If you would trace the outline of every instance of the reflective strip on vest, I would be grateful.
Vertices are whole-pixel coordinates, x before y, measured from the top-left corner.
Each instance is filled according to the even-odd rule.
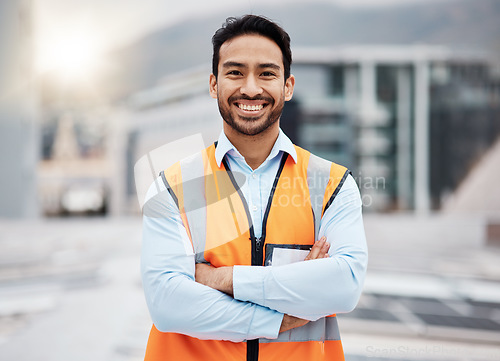
[[[158,191],[159,187],[155,188],[157,193],[146,201],[142,209],[143,215],[148,217],[155,218],[166,218],[170,216],[168,212],[165,208],[165,203],[167,203],[169,198],[172,198],[178,207],[178,202],[177,198],[175,194],[170,187],[164,176],[163,170],[160,175],[165,186],[166,190]]]
[[[310,194],[310,199],[314,218],[315,236],[316,241],[318,237],[320,221],[322,216],[322,210],[324,197],[330,174],[331,162],[311,154],[309,160],[307,171],[307,182]]]
[[[206,238],[206,208],[207,206],[205,197],[198,196],[205,193],[205,177],[211,175],[204,175],[204,168],[203,153],[198,153],[180,162],[183,182],[184,205],[185,213],[188,223],[194,249],[196,263],[205,263],[204,254]]]
[[[336,316],[328,317],[322,318],[316,321],[310,322],[303,326],[280,333],[277,339],[259,339],[259,343],[286,342],[294,342],[317,341],[335,341],[340,340],[340,335]]]

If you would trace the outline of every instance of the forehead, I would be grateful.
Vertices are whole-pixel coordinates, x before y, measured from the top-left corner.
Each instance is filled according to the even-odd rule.
[[[233,61],[246,64],[251,63],[274,63],[283,68],[283,59],[281,50],[277,44],[272,40],[263,36],[255,34],[249,34],[247,35],[241,35],[229,40],[222,44],[219,54],[219,66],[228,61]]]

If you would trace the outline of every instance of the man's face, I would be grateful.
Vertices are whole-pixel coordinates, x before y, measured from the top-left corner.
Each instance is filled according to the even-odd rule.
[[[284,75],[284,69],[281,50],[275,42],[266,37],[258,35],[241,35],[226,42],[221,46],[218,67],[218,79],[211,73],[210,80],[210,93],[212,97],[217,99],[220,112],[227,125],[240,134],[249,135],[256,135],[265,131],[270,128],[279,126],[278,121],[283,110],[284,102],[292,98],[295,79],[292,74],[285,82]]]

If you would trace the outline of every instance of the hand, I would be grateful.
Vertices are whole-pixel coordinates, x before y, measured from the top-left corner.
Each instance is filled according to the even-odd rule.
[[[328,251],[330,247],[330,243],[326,242],[326,237],[322,237],[321,239],[315,242],[311,250],[307,256],[306,256],[305,260],[311,260],[329,257]],[[310,321],[299,318],[285,314],[282,321],[279,333],[284,332],[294,328],[300,327],[308,323]]]
[[[201,263],[195,264],[195,281],[202,284],[230,295],[233,296],[233,288],[232,267],[221,267],[217,268],[209,264]]]
[[[285,314],[283,318],[279,332],[284,332],[294,328],[300,327],[308,323],[309,321]]]
[[[330,243],[326,242],[326,237],[322,237],[322,238],[315,242],[311,250],[307,256],[306,256],[305,260],[311,260],[323,258],[328,258],[329,256],[328,252],[330,247]]]

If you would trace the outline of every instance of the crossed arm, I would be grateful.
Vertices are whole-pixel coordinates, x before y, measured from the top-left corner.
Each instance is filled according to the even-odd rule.
[[[232,266],[216,268],[208,264],[201,263],[196,265],[195,280],[197,282],[227,294],[233,297],[233,268]],[[309,253],[305,258],[305,261],[329,257],[328,251],[331,245],[326,241],[326,237],[323,237],[315,242]],[[307,320],[286,314],[284,315],[279,332],[284,332],[297,327],[305,325],[310,320]]]
[[[326,252],[317,244],[310,254],[311,261],[301,262],[279,267],[262,267],[238,266],[213,269],[208,266],[195,266],[191,245],[175,205],[167,199],[157,203],[159,207],[164,207],[152,215],[144,213],[143,244],[141,267],[146,298],[154,324],[160,331],[182,333],[202,339],[219,339],[235,341],[257,338],[276,338],[278,333],[333,313],[348,312],[354,307],[361,291],[367,261],[365,237],[362,224],[359,194],[352,178],[346,182],[322,220],[320,235],[325,235],[330,245]]]

